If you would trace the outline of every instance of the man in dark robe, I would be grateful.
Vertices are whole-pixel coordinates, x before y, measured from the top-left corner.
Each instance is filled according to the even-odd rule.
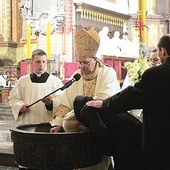
[[[141,80],[132,87],[130,86],[125,89],[119,93],[107,99],[103,100],[96,100],[89,101],[85,98],[87,97],[79,96],[76,98],[74,103],[77,117],[93,132],[97,135],[96,136],[107,134],[105,130],[108,129],[110,133],[111,143],[112,147],[113,155],[116,155],[117,147],[121,148],[122,143],[127,145],[130,149],[131,142],[133,139],[132,137],[130,141],[125,138],[130,137],[126,133],[124,126],[125,122],[130,122],[131,118],[127,117],[126,111],[133,109],[143,109],[143,132],[142,140],[143,170],[166,170],[170,169],[170,159],[169,155],[170,151],[170,144],[169,146],[170,138],[170,111],[169,107],[170,101],[170,35],[165,35],[160,38],[158,45],[158,55],[161,61],[162,65],[155,67],[146,70],[142,76]],[[117,137],[122,133],[122,138],[125,142],[121,140],[120,145],[115,145],[115,141],[120,138]],[[128,149],[129,155],[131,155],[137,147],[131,149],[133,150]],[[124,159],[124,154],[120,152],[119,158]],[[132,130],[135,132],[135,130],[127,127],[129,133]],[[137,138],[134,132],[134,142]],[[118,123],[120,116],[122,121]],[[84,101],[84,106],[80,102]],[[118,127],[123,130],[121,132]],[[111,119],[112,116],[116,119]],[[89,102],[86,103],[85,100]],[[127,166],[126,170],[129,168]],[[116,159],[115,162],[116,165]]]

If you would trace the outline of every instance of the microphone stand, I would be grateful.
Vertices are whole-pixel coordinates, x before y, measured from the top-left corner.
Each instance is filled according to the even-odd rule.
[[[49,94],[43,97],[44,97],[36,101],[35,102],[29,105],[26,108],[28,108],[41,101],[43,98],[45,98],[51,95],[52,94],[60,90],[62,90],[62,88],[65,86],[62,87],[50,93]],[[64,90],[64,89],[63,90]]]
[[[27,106],[26,108],[28,108],[42,100],[44,98],[45,98],[58,91],[61,90],[63,91],[64,89],[70,87],[68,86],[72,85],[72,83],[79,80],[81,76],[79,75],[81,74],[77,74],[72,77],[74,78],[68,81],[60,88],[50,93],[42,98]]]
[[[70,86],[74,81],[78,81],[74,79],[73,79],[71,80],[70,80],[63,85],[63,86],[56,90],[50,93],[42,98],[27,106],[26,108],[28,108],[42,100],[42,99],[47,97],[56,92],[60,90],[62,90],[62,91],[66,88]]]

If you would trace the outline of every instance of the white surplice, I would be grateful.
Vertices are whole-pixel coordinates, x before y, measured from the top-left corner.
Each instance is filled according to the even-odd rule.
[[[53,112],[54,114],[60,103],[63,92],[60,90],[51,95],[53,102],[53,111],[48,111],[45,106],[45,104],[41,101],[30,107],[28,111],[20,116],[18,114],[21,107],[24,103],[25,103],[29,105],[42,98],[52,92],[56,90],[63,85],[60,79],[59,78],[52,75],[50,75],[45,83],[33,83],[30,78],[30,75],[25,75],[18,80],[15,86],[10,93],[10,97],[9,97],[12,110],[15,120],[21,122],[21,124],[40,123],[52,121],[51,120],[53,116]]]

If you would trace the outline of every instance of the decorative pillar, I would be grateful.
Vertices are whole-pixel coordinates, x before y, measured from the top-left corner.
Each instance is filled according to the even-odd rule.
[[[156,14],[156,0],[148,0],[147,3],[147,13],[150,14]]]
[[[123,25],[123,32],[127,32],[127,22],[124,22]]]
[[[139,57],[146,57],[146,40],[147,42],[146,33],[146,18],[147,10],[146,12],[147,7],[146,9],[147,4],[147,0],[138,0],[138,19],[136,27],[138,28],[139,32],[139,43],[140,41],[139,50]]]
[[[11,41],[11,0],[2,0],[2,41],[6,41],[7,42]]]

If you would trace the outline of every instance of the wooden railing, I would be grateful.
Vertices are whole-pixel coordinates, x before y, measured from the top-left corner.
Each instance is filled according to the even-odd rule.
[[[134,58],[126,57],[125,57],[117,56],[119,57],[115,56],[109,56],[103,55],[102,58],[103,62],[110,66],[114,68],[117,73],[118,78],[119,78],[121,83],[123,83],[124,80],[127,73],[127,70],[122,67],[123,66],[125,62],[129,61],[133,62],[134,60]]]

